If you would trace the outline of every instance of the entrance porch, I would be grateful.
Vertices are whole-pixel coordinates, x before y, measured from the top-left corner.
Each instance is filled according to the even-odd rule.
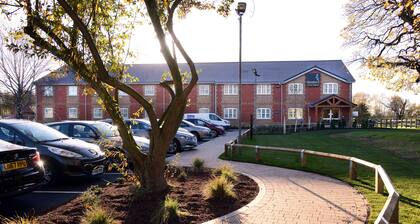
[[[326,97],[325,97],[320,100],[313,102],[309,105],[309,112],[310,116],[314,118],[314,121],[318,124],[322,125],[326,128],[351,127],[352,117],[352,108],[356,106],[356,105],[349,101],[336,95],[331,95]]]

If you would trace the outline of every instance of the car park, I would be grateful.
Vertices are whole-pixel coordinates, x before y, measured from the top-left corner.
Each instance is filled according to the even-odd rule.
[[[44,179],[44,168],[39,153],[36,149],[18,145],[12,144],[6,141],[0,140],[0,199],[11,197],[32,191],[42,184]]]
[[[230,127],[230,122],[227,120],[221,118],[221,117],[214,113],[188,113],[184,114],[184,119],[202,119],[207,121],[215,125],[221,126],[225,128],[223,129],[229,129]]]
[[[188,121],[184,120],[183,120],[180,125],[180,127],[185,129],[189,131],[191,133],[195,135],[197,139],[201,141],[201,140],[210,139],[216,136],[212,135],[211,136],[211,131],[209,128],[201,126],[198,126]]]
[[[216,137],[220,135],[224,135],[225,133],[225,128],[224,130],[223,126],[215,125],[205,120],[197,118],[193,118],[191,119],[185,119],[185,120],[190,122],[196,125],[196,126],[200,126],[209,128],[211,130],[210,133],[211,136]]]
[[[0,139],[18,145],[37,148],[44,163],[45,177],[46,182],[50,183],[65,176],[82,177],[82,176],[89,177],[96,176],[103,173],[104,169],[104,163],[106,159],[104,154],[97,145],[92,144],[76,139],[71,138],[64,134],[54,129],[42,124],[25,120],[0,120]]]
[[[122,140],[116,127],[108,123],[100,121],[63,121],[61,122],[48,123],[47,125],[71,137],[82,140],[88,142],[100,145],[104,149],[122,149]],[[149,146],[150,142],[148,138],[142,137],[134,136],[134,139],[139,146],[140,146],[142,151],[146,153],[149,151]]]
[[[191,149],[195,148],[198,144],[197,137],[184,128],[179,128],[176,133],[174,138],[170,145],[169,150],[168,148],[168,153],[173,153],[180,152],[185,149]],[[145,119],[126,119],[125,122],[127,126],[130,126],[132,131],[135,136],[139,136],[146,135],[146,132],[148,137],[151,129],[151,125],[149,120]],[[112,119],[102,120],[106,122],[112,123]]]

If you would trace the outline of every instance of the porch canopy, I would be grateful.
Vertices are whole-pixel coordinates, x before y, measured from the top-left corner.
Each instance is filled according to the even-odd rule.
[[[317,123],[323,120],[329,121],[330,123],[334,120],[338,120],[345,119],[349,124],[351,120],[351,112],[353,107],[357,106],[357,105],[348,100],[336,95],[330,95],[320,99],[309,104],[309,109],[311,116],[314,116]]]
[[[348,107],[352,108],[357,106],[357,105],[343,98],[336,95],[331,95],[327,96],[311,103],[309,105],[310,108],[314,108],[319,107],[317,108],[325,107],[332,108],[330,107],[336,108],[345,107],[349,108]]]

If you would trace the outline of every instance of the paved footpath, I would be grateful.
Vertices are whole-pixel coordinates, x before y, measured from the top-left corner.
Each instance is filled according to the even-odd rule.
[[[256,198],[248,205],[236,211],[214,220],[209,221],[208,223],[245,223],[266,224],[270,223],[277,224],[288,223],[286,224],[299,223],[305,224],[316,223],[365,223],[368,215],[368,206],[364,197],[353,188],[344,182],[331,178],[311,173],[300,171],[261,165],[227,161],[221,160],[217,158],[224,150],[224,144],[230,140],[235,138],[236,132],[229,132],[224,136],[219,137],[198,146],[196,150],[183,152],[178,159],[176,159],[178,165],[183,165],[187,166],[191,164],[192,159],[198,157],[204,159],[207,167],[217,167],[223,164],[230,164],[235,170],[248,175],[254,179],[260,187],[260,191]]]

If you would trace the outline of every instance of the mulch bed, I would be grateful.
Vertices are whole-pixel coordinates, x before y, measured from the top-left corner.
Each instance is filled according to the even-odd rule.
[[[189,213],[177,223],[201,223],[229,213],[242,207],[249,203],[255,198],[259,191],[257,183],[248,177],[243,175],[238,175],[238,180],[234,182],[234,190],[237,196],[237,199],[227,199],[220,201],[206,200],[203,195],[203,189],[208,180],[212,178],[211,170],[206,170],[199,174],[188,171],[188,176],[185,181],[181,181],[174,177],[167,178],[170,187],[167,195],[178,200],[181,210]],[[133,185],[130,181],[125,183],[113,184],[102,188],[102,192],[99,194],[102,207],[109,211],[118,223],[136,224],[145,223],[150,223],[153,216],[156,212],[165,196],[164,194],[148,197],[137,198],[133,197]],[[55,209],[37,218],[42,223],[67,224],[80,223],[82,219],[85,209],[82,202],[82,198],[78,197],[70,202]]]

